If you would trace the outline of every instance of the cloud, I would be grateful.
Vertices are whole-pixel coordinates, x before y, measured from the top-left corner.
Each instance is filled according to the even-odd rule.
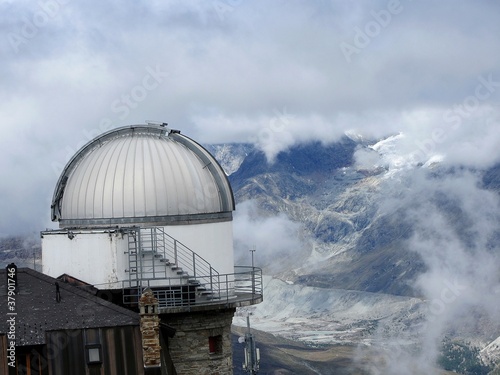
[[[47,212],[45,191],[51,191],[56,177],[51,166],[64,164],[78,148],[102,130],[152,120],[164,121],[202,143],[253,141],[271,158],[294,143],[316,139],[330,143],[351,129],[377,138],[401,132],[408,137],[408,154],[415,148],[414,142],[427,140],[435,129],[446,125],[442,115],[457,105],[475,105],[467,97],[474,96],[479,77],[500,81],[500,51],[493,47],[500,30],[498,4],[444,1],[439,3],[401,1],[401,11],[392,15],[388,24],[376,19],[389,7],[386,1],[352,4],[341,1],[313,3],[301,0],[287,2],[241,1],[205,1],[134,2],[125,6],[119,2],[74,2],[58,0],[46,0],[41,2],[9,1],[1,3],[0,42],[2,80],[0,114],[3,120],[0,154],[3,175],[16,177],[1,181],[2,192],[11,198],[4,206],[1,234],[38,226],[18,214],[25,211]],[[498,111],[498,92],[495,86],[489,98],[479,100],[478,108],[462,116],[460,126],[436,150],[447,155],[450,161],[462,162],[466,153],[471,164],[488,165],[496,158]],[[165,72],[165,79],[153,90],[127,103],[127,111],[118,109],[142,82],[149,66]],[[358,29],[365,32],[374,22],[384,23],[348,63],[341,49],[342,42],[354,44]],[[35,205],[26,206],[15,195],[17,183],[22,180]],[[34,166],[30,155],[21,151],[44,147]],[[18,176],[19,170],[42,168],[40,172]],[[286,110],[288,124],[275,123]]]
[[[301,225],[292,221],[284,214],[268,217],[263,217],[258,215],[259,209],[255,201],[246,201],[238,204],[235,212],[233,232],[234,232],[235,256],[238,264],[251,264],[251,258],[250,249],[255,249],[254,257],[255,265],[259,267],[264,268],[267,274],[285,270],[304,250],[304,246],[300,239]],[[294,253],[294,257],[289,256]]]
[[[400,168],[405,165],[413,166],[439,160],[449,166],[456,165],[484,169],[492,166],[500,161],[500,155],[495,151],[500,143],[500,134],[497,130],[500,123],[500,109],[488,105],[482,106],[478,105],[474,110],[460,116],[451,107],[447,108],[420,109],[404,113],[387,120],[397,124],[400,131],[396,131],[393,126],[388,126],[384,129],[393,130],[393,134],[388,134],[369,132],[369,127],[363,127],[362,122],[355,131],[375,139],[379,136],[380,141],[373,141],[370,150],[361,149],[356,152],[357,163],[364,166],[367,162],[366,158],[372,159],[373,165],[382,165],[391,168]],[[454,113],[454,122],[446,122],[450,112]],[[376,156],[372,151],[378,154],[378,161]]]
[[[407,331],[387,335],[382,326],[378,333],[378,340],[390,349],[385,354],[385,363],[380,363],[375,366],[380,373],[393,374],[434,373],[442,340],[448,335],[457,335],[463,339],[473,341],[479,333],[496,332],[500,318],[500,307],[498,303],[498,291],[500,287],[498,272],[500,262],[498,241],[500,218],[499,212],[500,202],[497,193],[480,189],[480,175],[466,170],[451,172],[444,169],[436,174],[421,169],[420,172],[407,173],[404,178],[411,179],[403,190],[400,183],[393,179],[386,181],[386,190],[395,194],[387,194],[382,210],[387,214],[402,207],[406,208],[406,217],[412,224],[414,235],[407,242],[408,248],[420,255],[427,269],[419,276],[414,286],[426,301],[427,309],[421,322],[411,327],[407,327]],[[410,346],[413,341],[417,346]]]

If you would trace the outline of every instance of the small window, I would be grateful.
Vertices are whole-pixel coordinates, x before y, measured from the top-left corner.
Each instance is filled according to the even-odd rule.
[[[218,335],[216,336],[210,336],[209,339],[209,353],[212,354],[222,354],[222,335]]]
[[[86,345],[87,363],[90,364],[97,364],[102,363],[102,356],[101,345],[97,344],[93,345]]]
[[[84,332],[85,352],[86,360],[88,365],[99,364],[103,362],[102,351],[101,338],[101,334],[100,329],[85,329]]]

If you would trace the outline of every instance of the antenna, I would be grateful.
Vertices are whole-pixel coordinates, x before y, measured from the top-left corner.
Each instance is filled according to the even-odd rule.
[[[255,275],[254,258],[254,254],[256,250],[255,244],[252,249],[248,250],[251,252],[251,257],[252,275],[252,295],[255,295]]]
[[[256,246],[254,245],[252,249],[249,250],[251,253],[252,267],[252,271],[254,268],[254,253],[256,250]]]
[[[259,370],[260,360],[260,352],[259,348],[256,348],[254,339],[250,329],[250,313],[247,316],[247,332],[244,338],[245,346],[244,353],[245,357],[245,361],[243,364],[243,369],[249,374],[257,374]]]

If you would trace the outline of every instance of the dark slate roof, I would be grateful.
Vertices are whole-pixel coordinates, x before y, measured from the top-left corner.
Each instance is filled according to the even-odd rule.
[[[57,280],[34,270],[26,268],[19,268],[17,274],[18,293],[15,297],[16,301],[16,346],[45,344],[45,331],[56,330],[123,326],[134,325],[139,325],[139,314],[133,312],[95,296],[74,286],[58,281],[61,299],[60,303],[56,301],[56,285]],[[7,317],[7,275],[5,269],[0,269],[0,334],[8,331]]]

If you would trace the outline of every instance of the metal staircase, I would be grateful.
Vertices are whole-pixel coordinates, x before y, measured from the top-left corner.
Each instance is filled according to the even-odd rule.
[[[136,304],[144,288],[150,287],[159,301],[159,307],[183,306],[187,304],[204,303],[216,300],[221,297],[214,289],[214,283],[218,284],[219,273],[204,259],[180,242],[166,233],[162,227],[155,227],[145,228],[139,227],[133,227],[128,230],[128,248],[126,252],[128,256],[128,280],[123,283],[123,303],[128,304]]]

